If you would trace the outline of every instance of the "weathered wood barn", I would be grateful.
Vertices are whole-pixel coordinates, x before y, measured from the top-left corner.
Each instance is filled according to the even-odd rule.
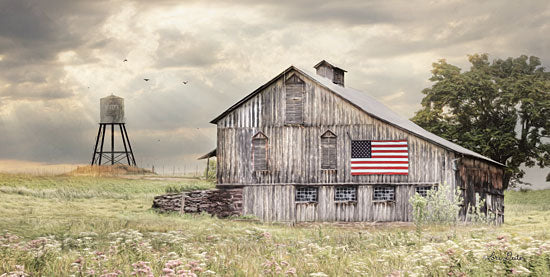
[[[254,215],[265,221],[412,221],[412,209],[408,199],[416,192],[423,194],[444,182],[461,190],[465,200],[463,212],[474,203],[476,194],[487,201],[484,210],[495,214],[498,222],[503,222],[503,191],[507,186],[504,177],[504,165],[428,132],[412,122],[401,117],[387,107],[364,92],[345,87],[344,70],[325,61],[315,64],[316,74],[291,66],[225,111],[210,122],[217,125],[217,188],[242,188],[242,213]]]

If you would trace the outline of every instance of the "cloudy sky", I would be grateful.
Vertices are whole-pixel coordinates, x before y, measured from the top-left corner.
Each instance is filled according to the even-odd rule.
[[[429,85],[431,63],[443,58],[467,70],[467,54],[489,53],[492,58],[516,57],[522,54],[539,56],[546,67],[550,64],[550,3],[546,1],[378,1],[344,0],[334,2],[272,0],[208,1],[145,0],[125,1],[76,0],[0,0],[0,163],[32,162],[52,164],[85,164],[91,159],[99,115],[99,98],[113,93],[125,98],[128,131],[139,164],[143,166],[194,167],[196,157],[215,148],[215,127],[208,122],[234,103],[291,65],[309,69],[320,60],[326,59],[347,70],[346,85],[369,93],[409,119],[420,106],[421,90]],[[529,170],[529,180],[541,182],[547,170]]]

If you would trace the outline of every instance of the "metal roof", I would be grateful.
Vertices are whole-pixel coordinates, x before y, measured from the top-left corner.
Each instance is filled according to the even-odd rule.
[[[284,75],[290,71],[295,70],[305,76],[338,95],[351,104],[362,110],[366,113],[376,118],[389,124],[409,132],[443,147],[457,152],[466,155],[486,160],[501,166],[505,165],[491,159],[438,136],[424,129],[413,122],[398,115],[389,108],[377,100],[366,93],[351,88],[343,87],[334,83],[329,79],[292,66],[290,67],[231,107],[219,116],[210,122],[215,123],[242,104],[250,99]]]
[[[197,160],[206,159],[211,157],[215,157],[217,154],[217,148],[213,150],[202,156],[197,159]]]
[[[317,69],[321,64],[325,63],[329,65],[330,67],[338,69],[344,71],[342,72],[347,72],[347,71],[343,69],[332,64],[325,60],[322,60],[322,61],[318,63],[314,66],[313,67]]]

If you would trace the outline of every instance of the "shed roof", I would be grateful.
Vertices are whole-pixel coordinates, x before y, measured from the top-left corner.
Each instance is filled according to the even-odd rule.
[[[317,69],[318,67],[324,63],[325,63],[331,67],[334,68],[341,70],[345,72],[347,72],[347,71],[343,69],[332,64],[325,60],[322,60],[322,61],[318,63],[313,67]]]
[[[413,122],[398,115],[389,108],[368,94],[351,88],[340,86],[334,83],[329,79],[292,66],[290,67],[265,84],[260,87],[211,121],[211,123],[215,124],[229,113],[259,93],[265,88],[289,72],[294,70],[338,95],[351,104],[362,110],[366,113],[376,118],[389,124],[414,134],[427,140],[446,148],[462,154],[482,159],[504,167],[504,165],[491,159],[438,136],[424,129]]]
[[[197,159],[197,160],[206,159],[212,157],[216,157],[217,153],[217,148],[213,150],[202,156]]]

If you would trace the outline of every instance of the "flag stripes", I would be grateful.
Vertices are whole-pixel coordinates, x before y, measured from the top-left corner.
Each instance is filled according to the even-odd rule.
[[[352,140],[351,163],[351,175],[358,175],[386,174],[391,175],[408,175],[408,170],[409,157],[408,152],[408,142],[405,140],[393,140],[389,141],[371,140]]]

